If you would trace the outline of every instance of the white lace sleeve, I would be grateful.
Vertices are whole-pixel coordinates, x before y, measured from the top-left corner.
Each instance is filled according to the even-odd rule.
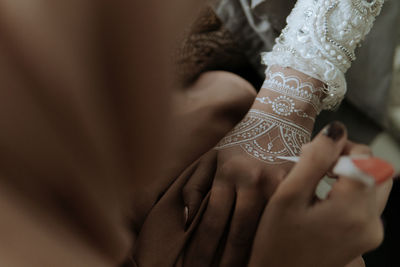
[[[356,58],[355,53],[356,47],[360,45],[362,41],[371,29],[376,16],[380,13],[384,0],[299,0],[287,19],[287,25],[278,39],[272,51],[263,55],[263,62],[269,66],[278,65],[295,69],[324,82],[327,86],[326,91],[327,95],[322,104],[322,109],[332,109],[340,103],[346,92],[346,81],[344,75]]]

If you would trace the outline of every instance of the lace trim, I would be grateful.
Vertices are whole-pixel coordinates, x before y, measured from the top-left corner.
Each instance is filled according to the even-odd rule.
[[[263,54],[263,62],[269,66],[280,65],[284,67],[291,67],[324,82],[327,86],[328,96],[323,100],[322,109],[334,109],[342,100],[347,90],[344,74],[356,58],[354,51],[371,29],[376,16],[380,13],[384,0],[298,0],[296,5],[287,19],[287,25],[277,40],[272,52]]]

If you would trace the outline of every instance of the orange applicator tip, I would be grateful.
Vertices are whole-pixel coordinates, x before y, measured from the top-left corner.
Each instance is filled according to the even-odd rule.
[[[375,182],[378,184],[382,183],[389,179],[393,177],[395,172],[394,169],[391,164],[379,158],[371,157],[370,158],[362,159],[355,159],[353,158],[352,160],[355,166],[364,173],[374,178]]]
[[[365,156],[341,156],[333,168],[333,174],[362,182],[367,185],[371,186],[382,183],[388,180],[393,178],[394,174],[394,169],[392,165],[381,159],[373,157]],[[300,157],[283,157],[279,156],[277,158],[294,162],[298,162]]]

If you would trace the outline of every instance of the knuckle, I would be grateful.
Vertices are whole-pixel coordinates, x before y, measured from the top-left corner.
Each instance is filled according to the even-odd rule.
[[[249,164],[241,159],[230,159],[219,166],[219,172],[221,176],[225,179],[237,179],[242,183],[240,184],[245,184],[249,186],[258,186],[262,184],[263,178],[262,180],[261,170],[254,168],[249,168]]]
[[[236,160],[228,160],[220,165],[219,167],[219,171],[221,175],[221,176],[226,177],[234,176],[241,167],[241,163]]]

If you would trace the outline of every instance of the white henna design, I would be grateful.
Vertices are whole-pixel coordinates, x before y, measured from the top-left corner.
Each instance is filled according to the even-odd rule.
[[[317,114],[319,114],[321,110],[321,103],[320,99],[324,94],[324,89],[320,87],[315,88],[313,84],[309,82],[301,82],[300,78],[294,75],[288,76],[281,72],[271,72],[269,68],[266,73],[266,79],[262,87],[263,88],[282,94],[309,104],[311,105]]]
[[[224,137],[216,147],[218,151],[230,147],[239,146],[252,157],[270,164],[286,163],[287,161],[276,158],[282,156],[296,156],[300,154],[302,145],[310,141],[311,132],[304,128],[292,122],[272,114],[252,109],[244,120],[240,123],[225,137]]]
[[[272,100],[268,97],[259,97],[255,100],[263,104],[270,105],[272,106],[272,110],[278,115],[287,117],[294,113],[298,116],[303,118],[307,118],[314,122],[315,122],[315,118],[311,116],[310,116],[305,112],[301,110],[295,108],[295,102],[290,98],[286,96],[282,95],[276,98],[277,99]]]

